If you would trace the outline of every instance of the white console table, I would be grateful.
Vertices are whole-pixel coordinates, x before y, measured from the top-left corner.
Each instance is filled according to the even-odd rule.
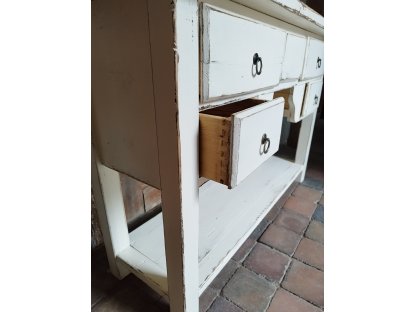
[[[189,0],[97,0],[92,2],[92,115],[93,120],[92,177],[93,189],[111,272],[120,279],[132,273],[168,299],[173,312],[198,311],[198,298],[291,184],[304,179],[315,118],[323,82],[323,17],[297,0],[209,0],[205,1]],[[160,189],[162,194],[162,212],[132,232],[128,233],[119,177],[119,171]],[[279,147],[280,131],[283,117],[292,122],[301,122],[296,158],[291,161],[274,155]],[[210,179],[201,185],[200,176]]]

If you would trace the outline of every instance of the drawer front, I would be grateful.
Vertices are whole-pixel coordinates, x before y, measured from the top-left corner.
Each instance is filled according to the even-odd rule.
[[[232,120],[232,140],[231,163],[231,173],[230,186],[233,187],[237,185],[260,165],[274,154],[279,148],[284,106],[284,102],[283,98],[278,98],[272,101],[267,102],[234,114]]]
[[[320,40],[309,38],[308,43],[306,55],[306,59],[303,71],[303,79],[306,79],[320,76],[324,74],[324,43]]]
[[[318,108],[320,101],[321,94],[323,82],[324,81],[320,80],[314,82],[308,83],[306,90],[303,106],[302,114],[302,118],[308,115]]]
[[[300,79],[302,72],[303,67],[306,48],[307,41],[306,37],[303,37],[291,34],[288,34],[286,44],[285,54],[283,63],[282,72],[282,80],[289,79]]]
[[[202,101],[212,100],[250,92],[255,90],[273,86],[279,83],[282,67],[286,38],[286,34],[283,30],[224,13],[213,9],[205,5],[203,11],[202,58]]]

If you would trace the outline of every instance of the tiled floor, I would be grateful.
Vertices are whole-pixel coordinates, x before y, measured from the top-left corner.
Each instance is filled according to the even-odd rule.
[[[324,303],[324,223],[323,162],[322,152],[323,141],[312,145],[309,165],[305,181],[301,184],[294,184],[259,225],[217,277],[200,297],[200,311],[217,312],[258,312],[262,311],[273,312],[312,312],[323,311]],[[92,311],[98,312],[109,311],[126,312],[130,311],[149,312],[170,311],[167,302],[155,293],[142,282],[132,275],[121,281],[116,280],[106,270],[105,252],[102,250],[92,255]]]
[[[324,304],[323,278],[324,256],[324,211],[323,180],[318,175],[311,173],[302,184],[293,186],[282,200],[278,202],[266,218],[262,222],[200,298],[200,311],[237,311],[258,312],[262,311],[275,312],[291,312],[322,311]],[[119,282],[106,271],[105,254],[102,250],[93,254],[92,265],[92,311],[117,311],[121,312],[134,311],[169,311],[167,303],[137,278],[130,276]]]

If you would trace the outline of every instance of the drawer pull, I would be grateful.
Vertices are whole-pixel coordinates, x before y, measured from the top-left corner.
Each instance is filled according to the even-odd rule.
[[[321,61],[322,61],[320,57],[318,57],[317,60],[317,68],[320,68],[321,66]]]
[[[253,65],[255,65],[256,74],[259,75],[261,74],[263,65],[262,62],[262,58],[257,54],[259,53],[255,53],[253,57]],[[260,63],[260,68],[259,66]]]
[[[263,153],[260,154],[267,154],[268,150],[269,152],[270,144],[270,140],[265,133],[264,135],[263,133],[261,144],[263,149]]]
[[[319,99],[317,95],[315,95],[314,100],[314,104],[317,105],[318,105],[318,99]]]

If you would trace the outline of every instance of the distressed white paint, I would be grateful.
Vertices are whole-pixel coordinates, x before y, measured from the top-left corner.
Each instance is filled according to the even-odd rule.
[[[205,289],[231,258],[245,240],[262,220],[276,202],[284,193],[300,172],[300,166],[274,156],[269,159],[234,189],[229,190],[223,185],[211,181],[200,188],[200,221],[201,225],[200,234],[200,264],[199,273],[201,284],[201,292]]]
[[[135,275],[142,280],[158,293],[161,295],[168,295],[168,287],[166,265],[162,265],[166,262],[164,260],[161,266],[155,261],[142,253],[134,247],[128,247],[118,254],[116,261],[119,267],[121,267]],[[159,235],[149,234],[145,232],[141,232],[141,236],[146,237],[150,240],[161,237],[163,241],[163,225],[158,234]],[[158,245],[154,244],[151,246],[158,246],[158,248],[154,248],[155,251],[158,251],[161,256],[165,257],[164,249],[164,245]],[[162,224],[162,219],[160,218],[152,220],[157,220],[161,226]],[[151,240],[146,242],[150,244]]]
[[[241,92],[233,91],[233,97],[211,99],[199,107],[198,4],[196,0],[159,1],[101,0],[93,2],[93,7],[116,6],[117,10],[107,10],[115,16],[103,18],[99,28],[93,25],[93,36],[99,38],[101,32],[109,31],[109,42],[102,43],[102,50],[110,52],[98,56],[110,70],[101,71],[100,64],[93,72],[93,80],[99,80],[100,88],[93,88],[93,118],[100,117],[94,123],[94,142],[107,152],[107,164],[120,163],[116,169],[160,187],[162,191],[163,212],[128,236],[118,175],[114,170],[103,167],[92,174],[94,186],[110,267],[114,275],[121,277],[131,271],[162,294],[168,294],[172,312],[198,311],[198,296],[210,283],[296,177],[303,181],[311,141],[316,110],[302,121],[295,164],[272,156],[231,191],[224,186],[210,181],[202,185],[198,199],[198,111],[209,106],[215,106],[300,85],[297,79],[287,79],[278,85],[244,86]],[[285,0],[234,1],[206,0],[224,9],[222,14],[265,29],[283,29],[285,34],[313,39],[323,40],[323,18],[316,17],[311,10],[295,1]],[[139,143],[144,134],[156,145],[149,148],[153,151],[139,157],[152,157],[150,162],[134,156],[139,149],[131,144]],[[274,53],[273,35],[260,35],[262,42],[267,42],[265,54]],[[298,72],[299,62],[287,60],[287,73]],[[138,64],[144,65],[146,78],[141,78],[136,72]],[[253,37],[240,29],[235,41]],[[111,139],[113,150],[105,148],[107,138]],[[127,104],[116,107],[118,99]],[[112,118],[105,128],[107,114]],[[109,160],[112,152],[112,157],[121,157],[117,161]],[[113,80],[116,87],[105,85]],[[221,49],[219,39],[214,48]],[[304,75],[304,84],[311,80]],[[140,153],[147,150],[140,144]],[[146,130],[138,133],[142,124]],[[293,53],[301,53],[296,48]],[[307,74],[307,66],[302,72]]]
[[[296,178],[301,170],[301,166],[274,156],[261,165],[258,169],[238,186],[232,190],[228,190],[224,185],[210,181],[200,187],[199,245],[199,293],[202,293],[209,284],[217,275],[260,222]],[[166,274],[165,257],[162,215],[160,214],[131,233],[132,247],[140,253],[140,259],[147,259],[146,261],[136,260],[136,270],[151,279],[160,279],[160,275]],[[156,267],[162,270],[155,274],[151,274],[147,270],[155,271]]]
[[[291,24],[322,36],[324,35],[324,18],[316,12],[300,1],[296,0],[255,0],[257,1],[249,0],[231,0],[234,2],[242,4],[257,11],[264,13],[281,20],[286,21]]]
[[[280,29],[227,14],[205,5],[203,17],[204,31],[202,41],[203,49],[203,99],[205,100],[233,95],[233,94],[246,93],[254,90],[273,86],[279,84],[283,59],[286,37],[286,32]],[[255,52],[262,58],[262,69],[261,74],[256,74],[253,59]]]
[[[323,84],[323,80],[317,80],[319,81],[314,81],[307,84],[304,100],[302,115],[303,117],[308,115],[318,108],[320,101],[322,88]]]
[[[234,187],[242,181],[261,164],[272,156],[279,149],[279,145],[284,106],[284,98],[278,98],[273,100],[236,113],[232,115],[232,126],[231,143],[232,147],[231,152],[231,175],[230,188]],[[262,143],[262,138],[265,133],[270,142],[268,153],[264,153],[265,146]]]
[[[92,8],[92,21],[91,26],[92,42],[92,128],[94,145],[103,164],[118,171],[126,173],[131,176],[160,189],[158,154],[156,135],[155,112],[153,103],[151,58],[149,41],[147,8],[146,1],[126,0],[100,0],[91,2]]]
[[[298,80],[285,80],[287,81],[282,81],[279,85],[271,88],[267,88],[263,90],[258,90],[251,92],[247,94],[235,96],[231,98],[223,99],[216,100],[209,103],[202,103],[199,108],[201,112],[206,109],[213,108],[219,106],[228,104],[240,101],[251,98],[267,99],[266,100],[270,99],[268,94],[281,90],[290,88],[298,84]],[[305,82],[301,82],[302,85]]]
[[[306,44],[307,40],[306,37],[290,34],[288,34],[287,37],[285,53],[282,69],[282,79],[299,79],[302,73],[303,66],[306,49]]]
[[[306,79],[324,75],[324,46],[323,41],[314,39],[315,38],[309,38],[306,53],[305,63],[302,76],[302,79]],[[320,67],[318,63],[318,59],[322,60],[320,61]]]
[[[171,312],[191,312],[199,310],[198,289],[198,217],[199,213],[198,204],[198,130],[199,112],[197,103],[199,99],[198,88],[199,73],[198,68],[199,61],[198,48],[198,27],[197,0],[178,0],[173,3],[169,0],[157,1],[148,0],[149,21],[153,76],[153,87],[157,129],[157,143],[159,151],[159,159],[162,199],[166,257],[168,282],[168,290]]]
[[[117,265],[116,260],[116,256],[122,251],[129,246],[130,242],[128,232],[120,181],[118,172],[104,166],[100,162],[96,155],[95,150],[92,146],[91,161],[91,171],[93,191],[100,227],[102,232],[108,260],[111,272],[115,277],[122,278],[127,275],[128,271],[124,270]]]
[[[303,182],[305,176],[312,138],[314,125],[316,118],[317,110],[314,110],[311,114],[303,118],[301,125],[296,152],[295,161],[298,164],[302,166],[302,171],[298,178],[297,182]]]

